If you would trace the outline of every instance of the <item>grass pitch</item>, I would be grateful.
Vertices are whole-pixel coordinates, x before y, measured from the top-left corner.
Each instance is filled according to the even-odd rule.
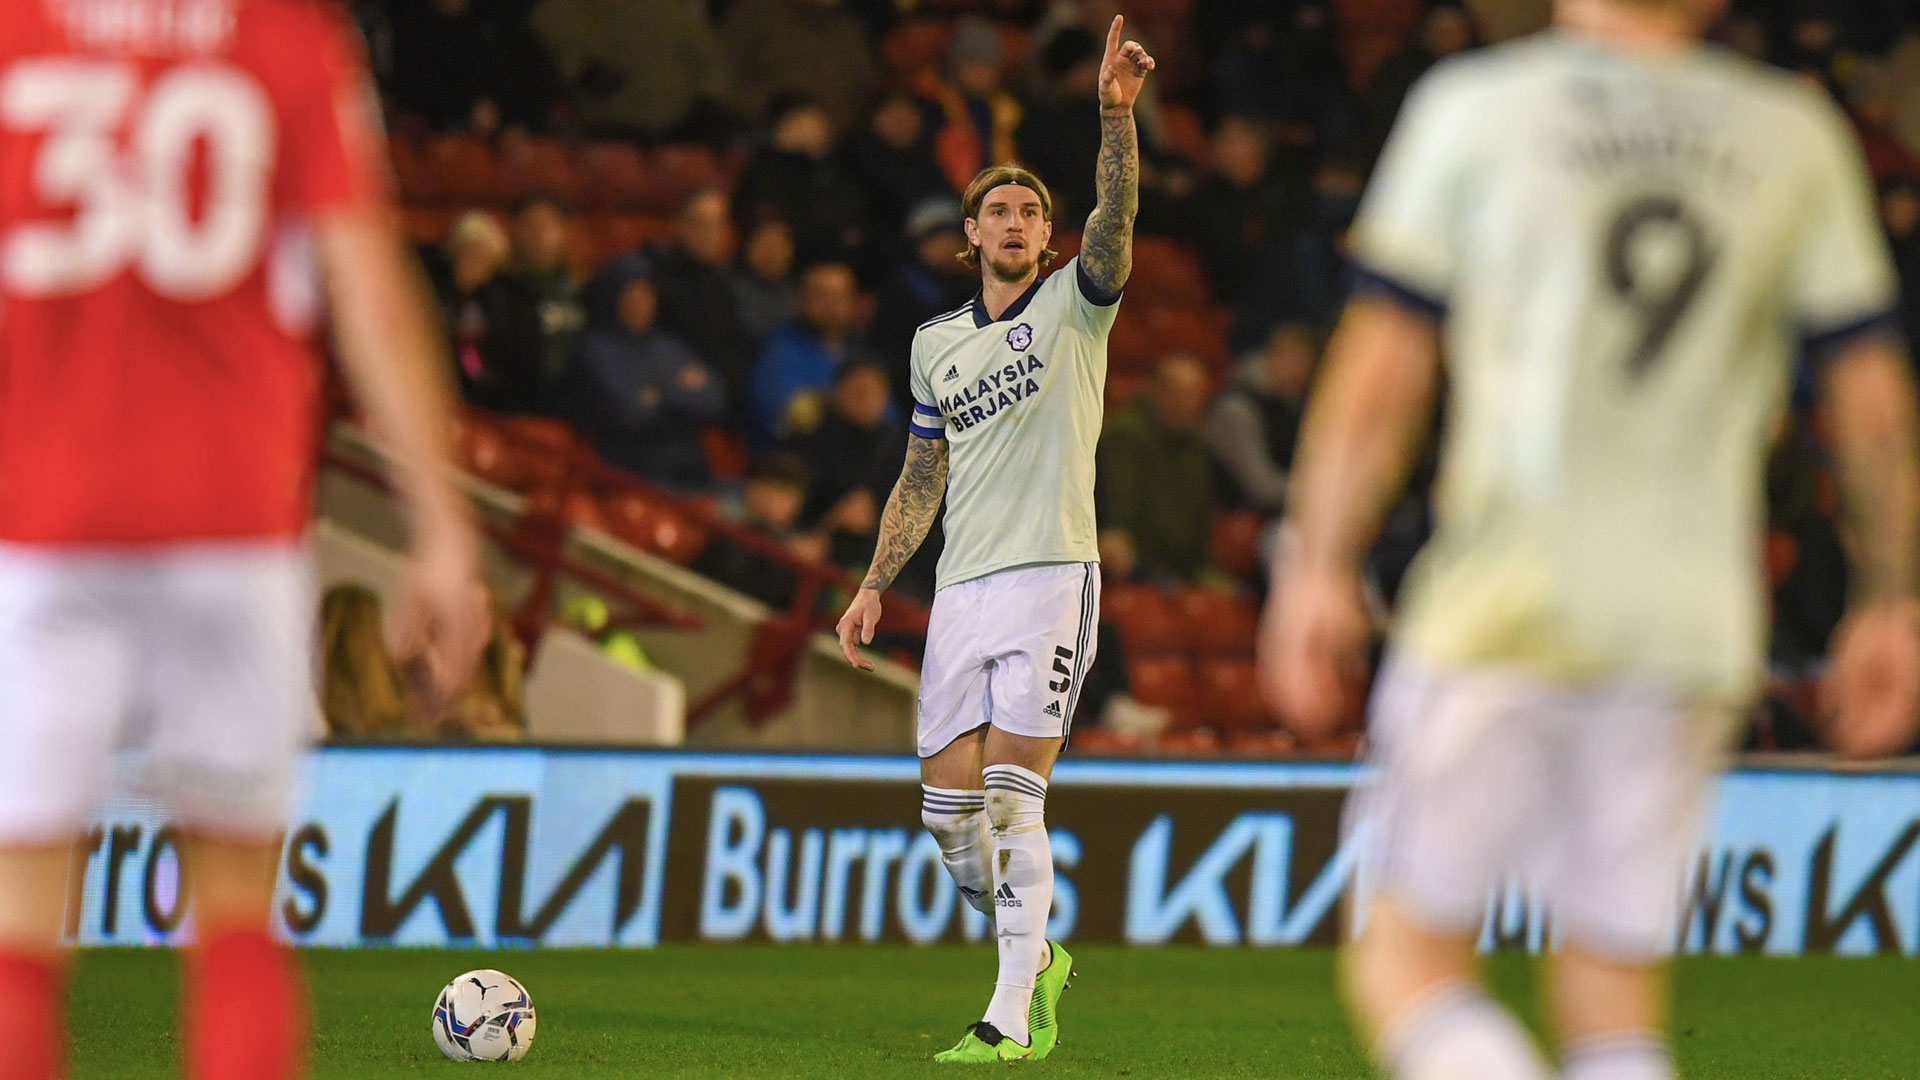
[[[645,952],[561,951],[536,952],[318,951],[306,955],[315,1008],[313,1080],[469,1075],[484,1066],[444,1062],[428,1034],[429,1007],[440,985],[462,970],[492,965],[526,982],[541,1016],[536,1043],[513,1075],[591,1080],[617,1077],[836,1078],[954,1076],[927,1059],[955,1041],[989,996],[993,959],[987,948],[676,946]],[[1081,975],[1062,1002],[1063,1044],[1048,1061],[1025,1068],[1060,1077],[1170,1077],[1357,1078],[1371,1075],[1331,996],[1331,952],[1081,947],[1074,949]],[[1688,1080],[1869,1080],[1920,1077],[1920,959],[1688,958],[1679,969],[1677,1047]],[[72,1080],[143,1080],[177,1075],[173,1016],[177,984],[172,957],[157,950],[104,950],[82,955],[73,990]],[[1492,969],[1503,996],[1525,1008],[1530,996],[1525,959],[1506,955]]]

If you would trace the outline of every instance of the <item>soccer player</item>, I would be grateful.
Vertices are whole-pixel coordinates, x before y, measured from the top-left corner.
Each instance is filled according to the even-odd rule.
[[[1132,106],[1154,61],[1136,41],[1122,42],[1122,18],[1111,23],[1099,77],[1102,135],[1097,174],[1098,203],[1087,219],[1081,253],[1059,272],[1042,278],[1052,231],[1050,194],[1037,176],[1012,165],[993,166],[975,177],[962,197],[967,248],[960,258],[981,271],[981,290],[968,304],[920,325],[911,342],[911,386],[915,402],[905,468],[885,508],[871,570],[837,627],[843,652],[855,667],[870,668],[855,643],[870,643],[881,614],[881,598],[929,530],[945,496],[945,535],[918,702],[918,747],[923,777],[923,820],[940,844],[945,864],[968,903],[995,920],[999,965],[995,991],[981,1019],[935,1061],[968,1063],[1046,1058],[1058,1041],[1056,1006],[1072,969],[1067,951],[1045,939],[1053,889],[1052,859],[1044,819],[1047,786],[1094,651],[1099,592],[1093,489],[1095,447],[1101,426],[1107,339],[1131,265],[1131,234],[1138,201],[1139,158]]]
[[[1697,849],[1715,774],[1761,677],[1766,610],[1760,554],[1763,462],[1796,356],[1815,366],[1854,543],[1853,606],[1837,635],[1826,686],[1837,746],[1854,754],[1892,753],[1912,739],[1920,699],[1915,401],[1891,317],[1896,287],[1860,155],[1835,105],[1797,79],[1695,41],[1712,0],[1558,0],[1555,31],[1439,65],[1412,93],[1366,197],[1355,233],[1363,287],[1345,314],[1306,426],[1262,649],[1269,689],[1298,730],[1325,733],[1344,715],[1369,643],[1356,567],[1407,470],[1433,403],[1443,342],[1451,380],[1435,534],[1409,580],[1370,713],[1372,779],[1356,797],[1363,872],[1378,888],[1342,972],[1357,1022],[1384,1066],[1399,1080],[1533,1080],[1551,1072],[1519,1025],[1475,984],[1473,949],[1490,891],[1511,876],[1529,881],[1547,903],[1561,946],[1548,965],[1547,994],[1566,1080],[1665,1080],[1675,1071],[1666,1041],[1666,966],[1685,866]]]
[[[107,785],[112,751],[125,739],[144,743],[145,780],[186,833],[182,893],[196,941],[186,965],[185,1064],[197,1080],[279,1080],[298,1073],[304,1027],[297,972],[267,931],[289,798],[312,706],[310,641],[315,615],[305,534],[320,413],[317,333],[329,311],[342,365],[389,450],[414,537],[401,624],[402,651],[443,694],[463,679],[487,633],[470,512],[446,475],[446,364],[382,187],[382,149],[368,81],[344,16],[318,0],[10,0],[0,24],[0,1010],[9,1031],[0,1079],[45,1080],[59,1074],[60,941],[71,851]]]

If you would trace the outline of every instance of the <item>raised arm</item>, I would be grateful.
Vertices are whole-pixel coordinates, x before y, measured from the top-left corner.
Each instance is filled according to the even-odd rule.
[[[1861,340],[1833,359],[1824,381],[1822,406],[1832,441],[1854,569],[1851,609],[1837,632],[1823,691],[1831,718],[1830,742],[1844,754],[1867,757],[1901,753],[1911,745],[1920,711],[1920,467],[1920,429],[1911,377],[1901,350],[1883,338]]]
[[[1137,212],[1140,165],[1137,132],[1132,110],[1147,73],[1154,69],[1155,61],[1137,41],[1120,42],[1124,18],[1116,15],[1110,27],[1099,77],[1102,135],[1096,175],[1097,205],[1086,221],[1079,264],[1088,282],[1105,294],[1117,295],[1130,277],[1132,231]]]
[[[837,627],[841,648],[850,665],[869,671],[874,665],[859,656],[855,648],[855,634],[861,644],[870,644],[881,613],[881,594],[890,586],[926,537],[939,511],[946,487],[949,450],[945,439],[909,435],[905,464],[881,515],[874,559],[861,587]]]

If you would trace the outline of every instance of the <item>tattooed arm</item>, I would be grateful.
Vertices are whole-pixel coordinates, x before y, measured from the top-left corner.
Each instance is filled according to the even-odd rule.
[[[1920,430],[1909,369],[1901,350],[1885,341],[1867,340],[1850,347],[1832,360],[1823,385],[1823,410],[1832,438],[1853,572],[1853,597],[1847,616],[1836,631],[1822,688],[1830,741],[1845,755],[1868,757],[1900,753],[1912,744],[1920,711],[1920,551]]]
[[[870,670],[873,664],[861,658],[855,648],[856,633],[861,644],[870,644],[881,613],[880,595],[890,586],[928,534],[945,494],[948,463],[948,446],[945,440],[909,435],[905,465],[882,513],[874,558],[861,587],[836,628],[844,656],[854,667]]]
[[[1132,110],[1146,75],[1156,63],[1136,41],[1121,42],[1123,19],[1117,15],[1110,27],[1099,78],[1102,136],[1096,175],[1097,204],[1086,223],[1079,264],[1088,282],[1106,295],[1117,295],[1130,276],[1132,230],[1137,211],[1140,166],[1137,133]]]

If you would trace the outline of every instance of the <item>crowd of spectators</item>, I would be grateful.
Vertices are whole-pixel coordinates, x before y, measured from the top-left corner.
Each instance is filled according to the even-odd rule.
[[[1034,166],[1054,189],[1057,231],[1069,238],[1091,207],[1099,127],[1094,91],[1102,33],[1116,0],[354,0],[397,138],[456,132],[498,144],[525,134],[579,145],[611,139],[651,149],[696,144],[726,163],[718,182],[685,192],[658,235],[590,268],[571,255],[575,207],[543,193],[465,214],[427,252],[466,400],[491,412],[565,419],[609,462],[677,493],[718,497],[739,520],[777,538],[796,555],[863,569],[902,450],[909,341],[918,323],[967,301],[978,279],[953,257],[963,246],[957,190],[983,164],[1014,158]],[[1138,110],[1144,147],[1139,235],[1164,240],[1199,269],[1177,304],[1198,308],[1214,329],[1109,376],[1109,418],[1099,450],[1100,549],[1110,583],[1258,590],[1258,573],[1219,564],[1214,537],[1222,512],[1272,519],[1285,501],[1293,448],[1322,347],[1347,293],[1346,235],[1372,164],[1411,85],[1440,59],[1536,25],[1541,4],[1404,0],[1136,0],[1128,26],[1162,61]],[[1736,4],[1715,37],[1829,88],[1857,122],[1903,279],[1903,317],[1920,332],[1920,156],[1911,140],[1920,111],[1920,20],[1903,4]],[[1790,680],[1817,666],[1845,593],[1843,549],[1822,444],[1803,409],[1786,422],[1769,483],[1776,519],[1768,550],[1779,612],[1775,665]],[[721,543],[702,555],[701,569],[777,606],[792,592],[793,574]],[[1419,493],[1394,514],[1374,576],[1386,601],[1428,521]],[[716,430],[749,450],[746,471],[719,478],[710,467]],[[1143,257],[1128,306],[1158,316]],[[929,554],[900,583],[923,594],[932,588]]]

